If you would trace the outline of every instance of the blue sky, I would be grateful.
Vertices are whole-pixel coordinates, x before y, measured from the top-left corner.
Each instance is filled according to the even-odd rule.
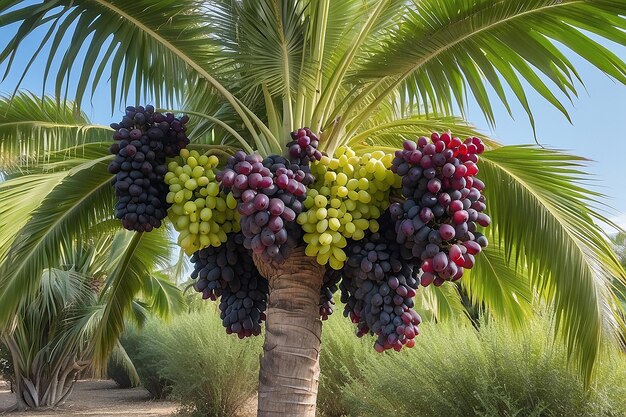
[[[591,159],[587,171],[593,175],[590,187],[606,195],[604,201],[608,206],[604,214],[626,229],[626,162],[624,158],[626,142],[622,136],[626,130],[626,86],[619,84],[573,54],[566,53],[576,66],[585,84],[577,87],[580,96],[567,106],[572,120],[572,124],[557,110],[535,93],[529,92],[529,100],[535,116],[537,137],[542,146],[559,149]],[[491,130],[475,103],[470,102],[466,117],[485,133],[505,144],[525,144],[534,143],[533,132],[525,112],[511,100],[514,116],[512,120],[503,106],[493,100],[497,126]],[[94,98],[84,104],[84,110],[94,123],[107,124],[120,118],[123,106],[119,105],[111,112],[109,84],[102,84],[97,90]],[[7,78],[0,83],[0,93],[5,94],[12,92],[21,76],[21,72],[39,42],[26,42]],[[38,59],[22,84],[22,88],[41,94],[44,62]],[[604,43],[622,59],[626,61],[626,48]],[[0,31],[0,46],[4,47],[4,41],[16,28],[5,28]],[[54,80],[49,81],[45,92],[52,93]],[[6,65],[0,65],[0,75],[6,69]],[[41,40],[41,34],[31,39]],[[46,48],[41,54],[46,57]],[[73,74],[79,74],[80,67]]]

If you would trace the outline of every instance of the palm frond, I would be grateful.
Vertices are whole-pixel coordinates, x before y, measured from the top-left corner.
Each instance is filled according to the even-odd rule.
[[[5,341],[9,341],[13,348],[14,357],[23,373],[29,377],[37,375],[43,381],[33,381],[40,389],[45,390],[49,388],[46,382],[47,376],[41,371],[46,368],[52,374],[57,368],[71,366],[73,361],[80,361],[85,352],[86,340],[80,326],[75,326],[77,317],[82,317],[82,311],[94,304],[95,296],[86,283],[85,277],[71,270],[67,271],[52,268],[42,274],[37,295],[29,300],[21,300],[19,308],[19,317],[11,331],[3,334]]]
[[[80,106],[90,86],[92,95],[105,78],[110,78],[112,109],[118,100],[126,101],[131,96],[137,101],[151,97],[157,106],[171,107],[177,102],[182,102],[184,93],[199,83],[210,85],[237,113],[254,139],[262,145],[254,124],[263,131],[264,126],[227,88],[211,75],[211,65],[216,60],[214,39],[220,35],[212,32],[214,28],[205,4],[199,0],[163,1],[140,0],[131,2],[116,0],[89,0],[78,2],[71,0],[52,0],[35,3],[24,0],[7,2],[0,9],[0,28],[13,24],[19,25],[15,34],[7,40],[5,48],[0,53],[0,63],[7,63],[7,72],[14,69],[14,57],[21,52],[20,44],[27,38],[40,44],[23,72],[25,76],[42,49],[49,48],[43,78],[44,87],[50,76],[55,76],[55,97],[67,99],[71,87],[76,107]],[[77,83],[71,82],[75,68],[81,68]],[[49,29],[40,40],[33,34]],[[60,63],[55,66],[55,61],[60,58]]]
[[[391,117],[376,119],[378,122],[354,135],[343,139],[339,144],[349,146],[358,151],[371,152],[372,148],[384,149],[390,152],[401,147],[404,140],[417,140],[420,136],[427,135],[427,132],[444,132],[450,130],[456,135],[463,138],[476,136],[483,137],[481,133],[473,126],[462,119],[455,117],[437,117],[430,115],[416,115],[404,118],[391,116]],[[491,139],[483,139],[486,145],[491,148],[502,146]]]
[[[2,232],[0,235],[0,259],[5,259],[16,238],[27,224],[33,211],[39,207],[41,203],[48,193],[58,185],[69,174],[66,172],[51,173],[27,175],[8,180],[4,182],[0,182],[0,200],[2,203],[0,206],[0,228]]]
[[[110,156],[80,164],[72,169],[49,177],[60,179],[53,188],[46,193],[43,199],[24,186],[11,188],[14,183],[21,184],[29,177],[21,177],[2,184],[2,188],[6,187],[23,193],[13,195],[17,205],[20,197],[27,201],[41,201],[26,221],[19,212],[16,219],[27,226],[18,231],[14,237],[7,237],[12,243],[0,267],[0,324],[5,324],[15,311],[23,297],[34,293],[39,283],[42,271],[59,259],[62,251],[67,251],[73,240],[81,236],[89,236],[90,227],[103,219],[112,217],[114,202],[112,188],[110,184],[111,176],[106,169]]]
[[[303,14],[307,3],[303,1],[262,0],[254,2],[243,2],[238,11],[239,27],[236,62],[241,66],[241,83],[244,88],[259,87],[264,84],[268,87],[273,95],[289,98],[295,93],[296,86],[302,82],[306,83],[306,78],[300,78],[304,55],[306,23]]]
[[[39,97],[27,92],[21,92],[12,97],[0,96],[0,171],[8,171],[18,168],[28,168],[29,165],[46,162],[51,153],[66,149],[77,149],[82,144],[97,142],[103,142],[109,139],[111,128],[91,124],[85,114],[77,112],[73,109],[73,104],[69,102],[60,106],[50,97]]]
[[[123,369],[129,377],[132,386],[134,387],[140,385],[140,378],[136,369],[136,368],[128,354],[120,342],[118,341],[115,346],[111,353],[110,358],[111,361]]]
[[[101,299],[105,305],[93,339],[94,353],[94,367],[97,369],[105,367],[107,358],[124,328],[125,317],[134,310],[134,300],[146,286],[146,281],[154,270],[167,268],[172,247],[164,228],[160,228],[148,233],[134,233],[122,231],[115,235],[106,269],[110,271],[105,283],[105,289],[101,295]]]
[[[535,297],[532,288],[528,272],[520,265],[516,268],[505,255],[501,247],[492,242],[491,246],[483,250],[477,258],[475,267],[464,276],[461,284],[468,294],[472,304],[484,306],[486,313],[499,319],[505,319],[516,328],[523,328],[533,314],[533,302]]]
[[[155,272],[148,276],[144,281],[142,291],[143,297],[148,304],[150,313],[166,320],[173,315],[182,311],[185,306],[184,298],[182,292],[171,279],[169,275],[163,272]]]
[[[167,104],[179,97],[190,77],[194,72],[193,66],[200,68],[200,63],[205,62],[208,52],[203,30],[209,30],[199,9],[198,2],[192,0],[159,2],[145,1],[127,2],[111,0],[76,1],[53,0],[44,2],[13,1],[6,7],[0,8],[0,27],[18,23],[18,29],[12,38],[7,39],[5,48],[0,54],[0,62],[8,62],[7,70],[13,70],[13,58],[21,51],[20,44],[27,41],[39,42],[50,49],[43,80],[44,85],[50,77],[55,78],[55,89],[57,97],[63,97],[63,86],[77,69],[81,69],[78,81],[74,87],[76,105],[80,105],[85,94],[103,80],[111,77],[111,91],[113,103],[119,98],[126,99],[133,93],[138,101],[144,95],[151,95],[158,104],[167,99]],[[49,26],[50,34],[40,39],[32,34]],[[52,61],[60,56],[62,60],[57,69]],[[175,94],[165,96],[165,92]]]
[[[354,26],[354,31],[347,31],[348,37],[342,38],[346,49],[338,58],[327,80],[324,80],[321,94],[310,117],[311,125],[314,131],[318,131],[330,122],[328,112],[332,110],[336,99],[344,84],[344,80],[349,71],[354,67],[354,63],[363,45],[370,36],[374,36],[378,29],[391,23],[393,17],[398,16],[398,11],[402,9],[403,0],[385,0],[370,3],[366,2],[362,4],[365,13],[358,13],[353,23],[358,22],[363,17],[361,24]],[[328,61],[333,62],[332,58]]]
[[[626,276],[604,233],[594,222],[607,220],[593,208],[599,195],[584,188],[582,182],[586,177],[581,170],[583,159],[555,151],[523,146],[507,146],[483,153],[479,177],[488,185],[484,192],[487,198],[488,211],[492,218],[492,233],[497,241],[502,241],[507,262],[529,269],[533,287],[555,308],[557,326],[578,366],[588,381],[592,372],[594,362],[599,353],[602,341],[613,336],[619,325],[615,318],[616,305],[611,283],[614,276],[623,281]]]
[[[504,86],[508,87],[523,107],[534,125],[532,114],[523,84],[525,83],[567,116],[567,111],[563,101],[553,93],[550,84],[560,89],[566,99],[576,94],[574,80],[579,78],[573,63],[556,47],[556,43],[561,43],[602,71],[622,83],[626,83],[626,65],[615,54],[592,38],[592,34],[626,46],[626,20],[623,16],[624,6],[622,0],[518,0],[502,1],[480,0],[476,1],[454,0],[443,2],[436,0],[413,0],[406,8],[405,18],[400,26],[389,28],[388,38],[372,50],[371,56],[358,74],[358,78],[375,79],[394,76],[396,86],[404,82],[402,90],[414,103],[419,103],[425,111],[449,115],[456,104],[463,110],[467,93],[474,97],[488,120],[495,123],[492,107],[487,91],[490,86],[507,109],[509,105]],[[391,94],[394,88],[390,87],[386,94]]]
[[[444,285],[438,288],[433,286],[425,287],[421,287],[418,291],[415,299],[416,309],[421,314],[425,314],[427,319],[439,321],[462,319],[466,317],[466,310],[462,303],[455,285]]]

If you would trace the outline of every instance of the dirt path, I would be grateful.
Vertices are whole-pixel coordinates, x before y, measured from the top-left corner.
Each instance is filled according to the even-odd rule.
[[[77,382],[73,393],[63,406],[53,410],[32,411],[24,412],[12,412],[4,415],[19,417],[43,417],[76,416],[106,417],[113,416],[135,416],[158,417],[172,416],[176,409],[178,404],[167,401],[150,401],[147,391],[142,388],[126,389],[119,389],[113,381],[86,380]],[[9,409],[15,404],[14,394],[9,393],[8,387],[0,385],[0,414]]]

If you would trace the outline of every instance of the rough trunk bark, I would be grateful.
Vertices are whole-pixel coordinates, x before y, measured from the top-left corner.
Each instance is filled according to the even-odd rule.
[[[319,315],[319,302],[320,290],[323,280],[324,268],[317,263],[315,259],[304,254],[304,248],[296,248],[284,264],[276,265],[265,263],[255,257],[258,269],[269,281],[270,292],[268,302],[264,352],[261,364],[258,403],[258,417],[274,417],[278,416],[315,417],[319,375],[319,359],[322,324]]]

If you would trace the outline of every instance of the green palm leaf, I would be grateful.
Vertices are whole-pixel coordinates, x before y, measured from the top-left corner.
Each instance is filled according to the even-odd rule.
[[[125,318],[134,309],[133,300],[143,290],[150,295],[156,296],[154,307],[161,315],[165,315],[167,311],[173,309],[178,301],[173,294],[172,288],[166,288],[164,282],[160,282],[161,289],[154,289],[156,283],[150,279],[151,271],[158,269],[163,269],[168,266],[172,248],[172,244],[168,240],[166,229],[162,228],[148,233],[134,233],[123,231],[118,233],[114,238],[107,265],[107,269],[110,273],[105,284],[106,290],[102,293],[101,298],[105,304],[92,341],[95,353],[94,362],[94,367],[98,369],[104,369],[107,358],[124,328]]]
[[[85,114],[74,111],[71,103],[60,106],[50,97],[37,97],[30,93],[22,92],[12,97],[0,97],[0,171],[13,170],[17,168],[27,168],[31,165],[47,161],[51,153],[60,149],[77,149],[80,145],[109,140],[111,129],[107,127],[90,124]]]
[[[125,101],[132,94],[136,100],[151,96],[156,105],[171,107],[174,103],[183,101],[183,93],[197,84],[210,85],[237,113],[260,148],[264,143],[258,135],[253,123],[262,131],[267,127],[210,73],[217,57],[212,40],[220,37],[211,30],[219,26],[211,24],[211,14],[206,12],[206,5],[197,0],[163,1],[140,0],[131,2],[116,0],[53,0],[33,4],[28,0],[5,2],[0,8],[0,28],[12,24],[19,24],[16,35],[9,39],[4,50],[0,51],[0,63],[7,62],[7,71],[13,68],[14,57],[21,50],[20,45],[28,36],[52,23],[31,60],[31,64],[45,45],[50,48],[44,73],[44,86],[51,72],[55,71],[55,96],[67,98],[73,69],[82,68],[73,92],[75,105],[80,106],[90,85],[92,95],[106,73],[110,78],[112,108],[119,97]],[[65,50],[58,68],[53,65],[54,60],[61,56],[61,50]],[[271,133],[265,129],[266,140],[272,137]],[[63,41],[71,37],[71,43],[66,46]],[[29,64],[24,70],[25,75],[30,68]]]
[[[415,309],[427,318],[431,320],[441,321],[446,320],[456,320],[466,318],[466,310],[462,303],[455,285],[444,285],[438,288],[433,286],[423,287],[418,290],[415,300]]]
[[[567,111],[561,100],[553,94],[546,82],[560,89],[566,98],[576,93],[573,80],[579,77],[572,63],[555,47],[555,42],[561,43],[604,72],[622,83],[626,83],[626,66],[614,53],[591,38],[589,33],[626,45],[626,21],[623,17],[624,5],[622,0],[540,0],[480,1],[454,0],[444,2],[436,0],[414,0],[407,5],[404,22],[396,27],[389,28],[389,37],[375,48],[358,76],[373,79],[393,76],[395,86],[404,82],[404,92],[424,109],[450,115],[455,104],[463,109],[467,92],[474,97],[488,120],[495,122],[487,88],[491,87],[505,106],[509,107],[504,85],[508,87],[524,108],[533,124],[533,118],[523,85],[523,81],[567,116]],[[386,94],[394,91],[391,86]],[[364,114],[361,121],[367,118]]]
[[[553,151],[531,147],[507,146],[483,153],[480,177],[488,186],[485,190],[489,213],[492,218],[493,235],[502,240],[507,261],[529,269],[533,285],[547,301],[555,305],[557,327],[564,337],[570,353],[576,357],[578,365],[588,380],[591,375],[594,361],[600,351],[601,341],[614,336],[618,326],[614,314],[617,308],[611,282],[614,276],[623,281],[626,276],[605,235],[593,221],[606,219],[591,207],[599,195],[582,188],[581,182],[586,177],[580,170],[583,159]]]
[[[56,174],[61,181],[47,193],[39,205],[28,218],[26,226],[11,238],[12,244],[0,267],[0,323],[4,325],[15,311],[22,297],[33,293],[37,287],[43,270],[60,258],[60,254],[70,246],[75,239],[89,235],[90,227],[113,215],[113,192],[110,183],[111,175],[105,170],[110,156],[80,164],[73,169]],[[23,186],[12,189],[23,193],[13,196],[17,199],[21,197],[25,201],[40,198],[31,194],[33,190]],[[18,183],[23,183],[25,176],[3,184],[3,188]],[[22,213],[17,213],[17,221],[24,221]]]
[[[169,274],[162,272],[155,272],[148,276],[143,282],[142,295],[149,303],[149,309],[151,313],[166,319],[177,313],[181,312],[185,306],[184,299],[182,292],[172,281]]]
[[[203,39],[203,30],[209,30],[198,8],[198,3],[192,0],[159,2],[145,1],[128,2],[99,0],[78,2],[58,0],[36,3],[21,1],[10,1],[0,8],[0,27],[19,22],[19,28],[14,37],[9,39],[4,50],[0,54],[0,62],[9,61],[9,69],[20,45],[33,32],[52,23],[50,36],[42,38],[41,43],[50,46],[44,80],[44,84],[50,75],[54,75],[57,97],[63,96],[63,85],[76,69],[81,69],[75,89],[76,104],[80,105],[89,85],[96,86],[105,78],[111,77],[111,90],[113,103],[118,98],[126,98],[132,93],[150,94],[160,104],[164,92],[175,93],[167,96],[169,100],[179,97],[190,74],[191,66],[199,67],[197,63],[206,61],[208,50]],[[52,62],[57,56],[63,58],[55,75]],[[72,41],[64,51],[63,37],[71,37]],[[83,54],[78,52],[83,48],[87,48]]]
[[[465,275],[461,283],[462,287],[466,290],[472,304],[484,306],[487,313],[495,317],[506,320],[518,329],[523,327],[533,315],[534,292],[532,288],[529,272],[521,267],[517,268],[507,259],[502,248],[492,242],[492,246],[484,249],[477,259],[475,267]]]
[[[41,203],[48,193],[62,181],[67,176],[67,172],[38,174],[22,176],[5,182],[0,182],[0,216],[0,228],[2,232],[0,235],[0,259],[6,259],[7,254],[16,238],[22,231],[30,218],[32,213]]]

